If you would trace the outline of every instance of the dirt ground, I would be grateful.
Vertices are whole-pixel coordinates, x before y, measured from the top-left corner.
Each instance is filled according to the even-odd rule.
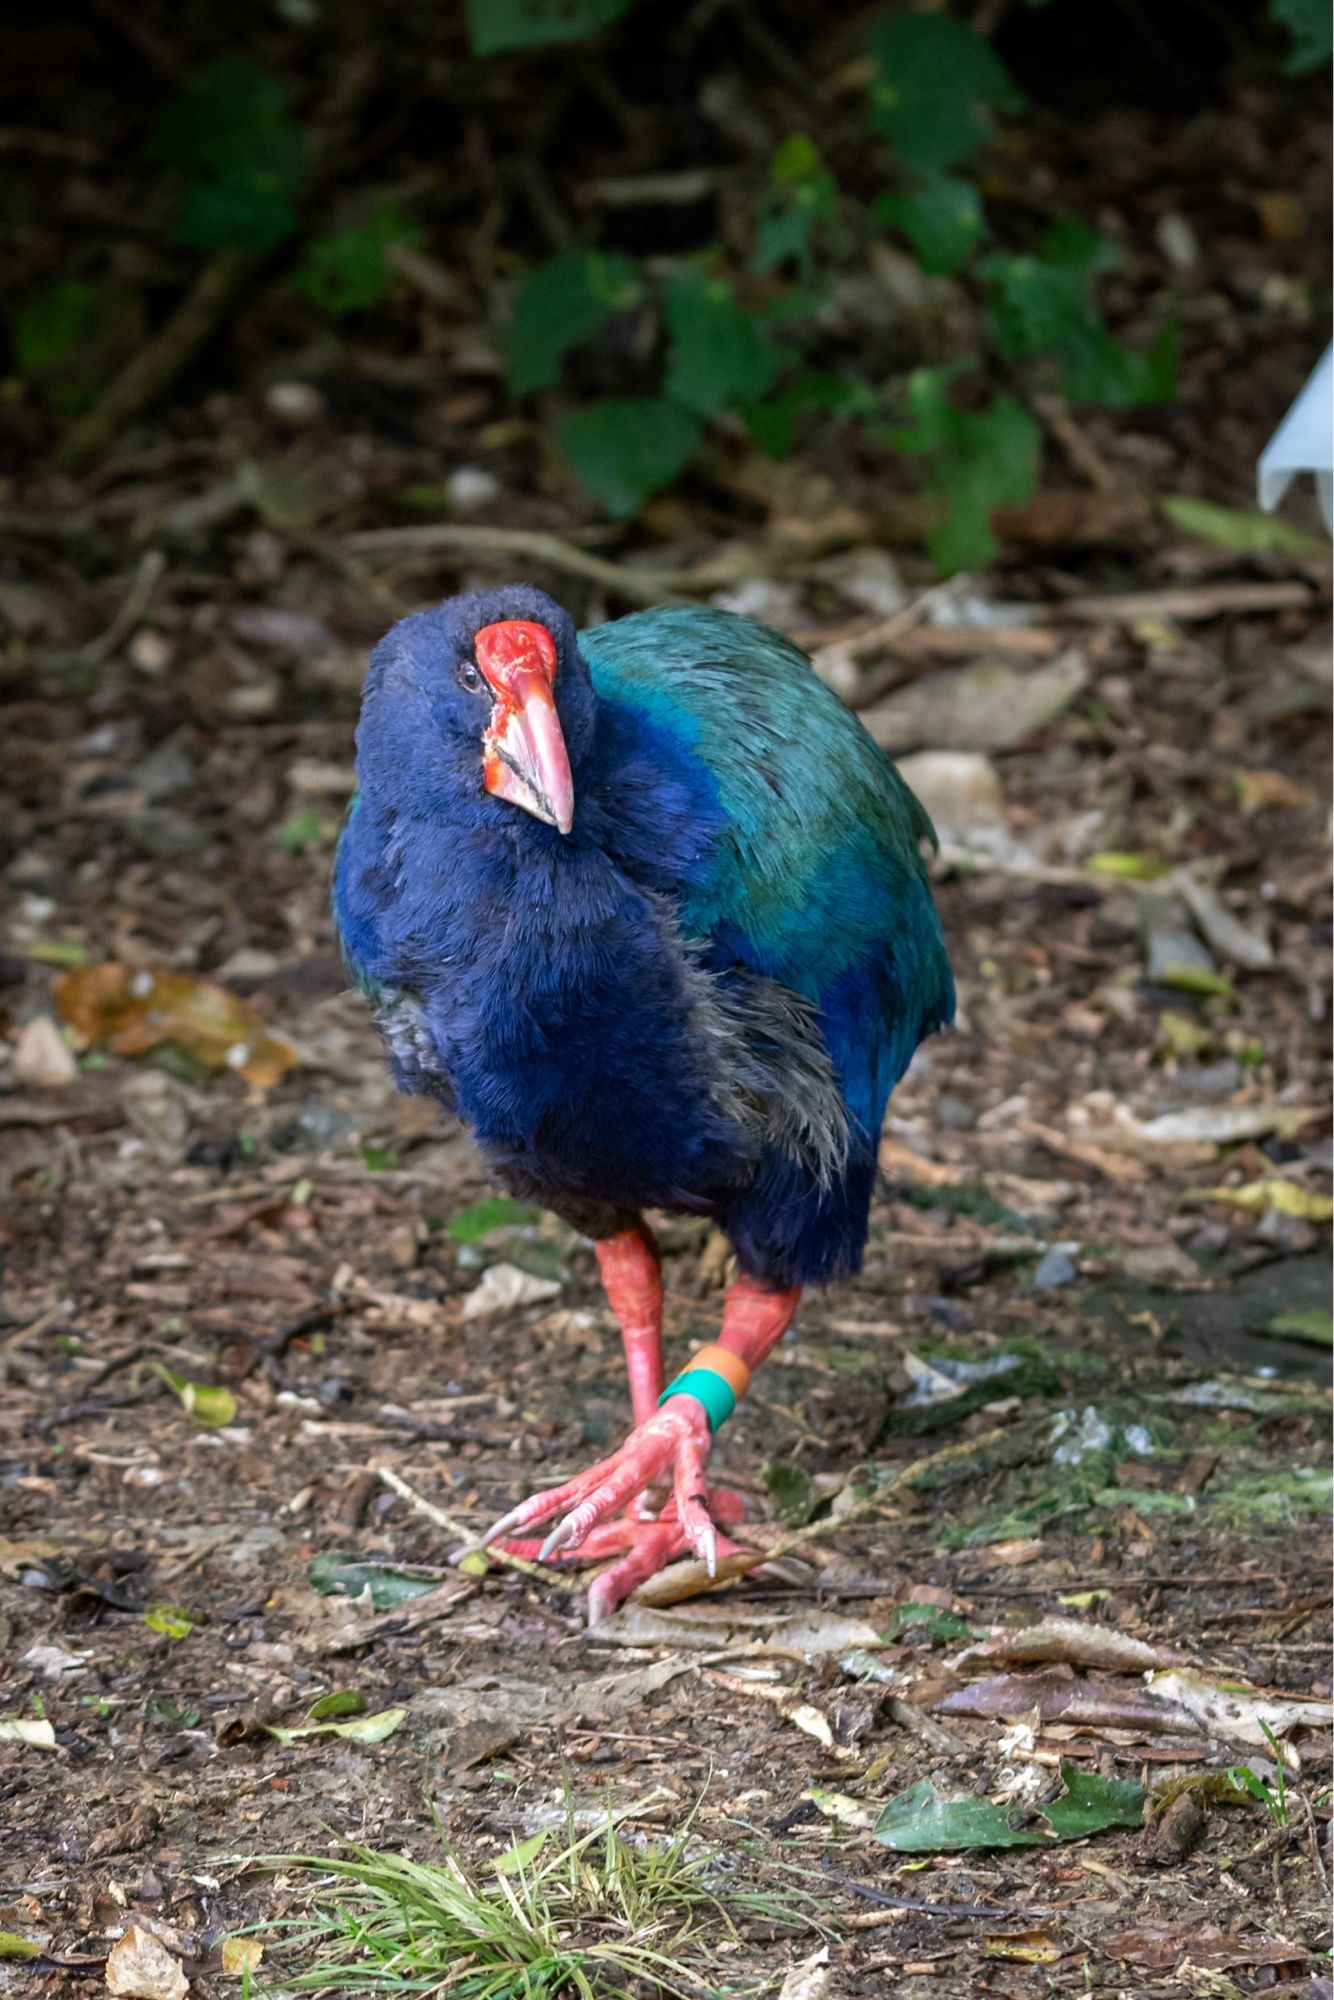
[[[225,388],[192,378],[79,481],[42,473],[40,424],[22,439],[31,471],[0,490],[0,799],[0,1935],[0,1994],[95,1996],[127,1922],[156,1933],[202,1997],[240,1992],[222,1941],[253,1924],[275,1993],[303,1969],[274,1927],[309,1898],[306,1876],[251,1866],[257,1855],[453,1847],[481,1875],[519,1839],[626,1807],[636,1840],[692,1827],[725,1878],[805,1888],[807,1920],[739,1917],[681,1991],[846,1996],[1330,1994],[1329,566],[1322,545],[1230,552],[1165,524],[1148,488],[1246,506],[1254,457],[1318,345],[1286,264],[1290,210],[1262,256],[1229,173],[1245,136],[1327,239],[1327,147],[1257,97],[1193,125],[1048,131],[1052,172],[1116,207],[1137,242],[1179,212],[1203,247],[1180,295],[1186,386],[1172,411],[1079,425],[1048,411],[1055,480],[1007,523],[997,573],[940,589],[886,525],[879,463],[832,441],[781,474],[726,454],[629,532],[600,529],[564,503],[422,298],[423,343],[274,363],[287,305],[241,304]],[[344,988],[327,892],[366,649],[399,608],[521,569],[592,620],[627,604],[574,572],[580,555],[690,565],[724,547],[738,561],[730,602],[795,631],[913,765],[944,836],[936,887],[960,986],[958,1025],[923,1049],[891,1106],[864,1279],[804,1304],[715,1453],[774,1566],[716,1593],[633,1605],[589,1632],[571,1577],[452,1569],[456,1538],[380,1475],[472,1530],[613,1446],[629,1417],[617,1340],[588,1247],[543,1218],[499,1210],[464,1136],[430,1106],[393,1095],[364,1004]],[[356,539],[403,523],[392,496],[446,464],[490,479],[469,555]],[[717,1329],[727,1255],[702,1226],[663,1220],[671,1357]],[[884,1808],[924,1784],[939,1801],[1000,1801],[1027,1847],[966,1840],[918,1854],[885,1843]],[[1143,1787],[1129,1821],[1058,1842],[1043,1814],[1074,1779]],[[333,1691],[402,1717],[382,1741],[281,1736]],[[425,1593],[377,1606],[354,1562],[414,1571]],[[514,555],[506,533],[559,535],[548,561]]]

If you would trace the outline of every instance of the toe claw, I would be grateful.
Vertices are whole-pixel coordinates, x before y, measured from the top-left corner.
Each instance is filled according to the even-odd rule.
[[[538,1559],[542,1562],[548,1561],[562,1550],[572,1545],[576,1540],[577,1524],[575,1517],[572,1513],[564,1517],[550,1533],[542,1543]]]

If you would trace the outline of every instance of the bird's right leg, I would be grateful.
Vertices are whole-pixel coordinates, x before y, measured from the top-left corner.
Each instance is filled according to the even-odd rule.
[[[594,1246],[609,1304],[620,1325],[635,1424],[642,1425],[655,1413],[665,1382],[662,1353],[663,1290],[660,1257],[653,1234],[642,1220],[638,1224],[595,1242]]]

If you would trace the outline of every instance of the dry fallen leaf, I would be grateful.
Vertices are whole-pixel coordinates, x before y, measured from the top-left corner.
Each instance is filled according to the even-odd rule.
[[[48,1719],[11,1716],[0,1716],[0,1741],[16,1741],[29,1747],[52,1749],[57,1748],[54,1726]]]
[[[1279,1739],[1297,1727],[1328,1729],[1334,1717],[1334,1705],[1329,1700],[1289,1699],[1240,1686],[1212,1681],[1194,1669],[1179,1669],[1146,1675],[1146,1682],[1154,1697],[1177,1704],[1213,1735],[1264,1750],[1268,1742],[1266,1729]],[[1282,1744],[1284,1758],[1291,1768],[1299,1768],[1300,1761],[1291,1745]]]
[[[559,1281],[534,1275],[512,1264],[501,1262],[488,1268],[480,1282],[464,1301],[462,1315],[465,1320],[486,1316],[541,1302],[556,1297],[561,1289]]]
[[[1281,1177],[1271,1177],[1236,1186],[1219,1186],[1200,1190],[1197,1198],[1241,1208],[1261,1215],[1276,1212],[1314,1223],[1329,1222],[1334,1216],[1334,1201]]]
[[[123,2000],[184,2000],[189,1991],[189,1983],[179,1963],[158,1939],[137,1925],[131,1925],[113,1947],[106,1961],[106,1989],[109,1995],[123,1996]]]
[[[829,1949],[825,1944],[809,1957],[790,1969],[785,1976],[777,2000],[825,2000],[830,1990]]]
[[[270,1030],[260,1014],[218,984],[176,971],[153,971],[110,962],[65,972],[53,982],[52,995],[63,1019],[90,1042],[105,1042],[116,1055],[139,1056],[168,1043],[179,1047],[208,1069],[233,1069],[258,1089],[272,1086],[298,1061],[295,1049]]]
[[[1018,1665],[1058,1662],[1097,1668],[1109,1672],[1138,1672],[1170,1665],[1172,1656],[1116,1628],[1053,1615],[1019,1631],[1007,1631],[968,1646],[949,1663],[954,1668],[990,1661]]]
[[[54,1021],[42,1014],[29,1021],[20,1032],[13,1053],[11,1074],[14,1084],[39,1090],[64,1088],[77,1079],[78,1071],[73,1055],[62,1039]]]
[[[239,1977],[243,1972],[257,1970],[263,1959],[263,1945],[259,1939],[237,1935],[224,1938],[221,1948],[221,1969],[226,1974]]]

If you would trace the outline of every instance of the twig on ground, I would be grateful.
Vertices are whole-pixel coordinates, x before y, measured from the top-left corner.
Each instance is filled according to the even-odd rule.
[[[1083,475],[1096,491],[1109,494],[1117,490],[1117,478],[1072,415],[1063,397],[1036,391],[1031,398],[1032,406],[1073,469]]]
[[[378,1478],[409,1506],[463,1544],[472,1545],[476,1540],[476,1534],[419,1494],[391,1468],[379,1467]],[[493,1545],[484,1552],[490,1560],[571,1595],[583,1595],[584,1582],[576,1581],[550,1566],[544,1566],[506,1552],[503,1548]]]
[[[498,557],[508,561],[529,562],[591,581],[622,601],[650,604],[693,598],[765,570],[765,560],[757,553],[752,562],[739,549],[693,567],[653,569],[620,564],[594,554],[561,537],[544,531],[448,523],[429,523],[364,531],[346,537],[344,546],[355,555],[456,555],[475,558]]]
[[[1031,608],[1036,623],[1058,623],[1069,620],[1084,623],[1112,623],[1165,618],[1188,622],[1207,620],[1226,614],[1260,613],[1320,606],[1329,592],[1295,580],[1263,583],[1171,588],[1137,593],[1077,596]]]

